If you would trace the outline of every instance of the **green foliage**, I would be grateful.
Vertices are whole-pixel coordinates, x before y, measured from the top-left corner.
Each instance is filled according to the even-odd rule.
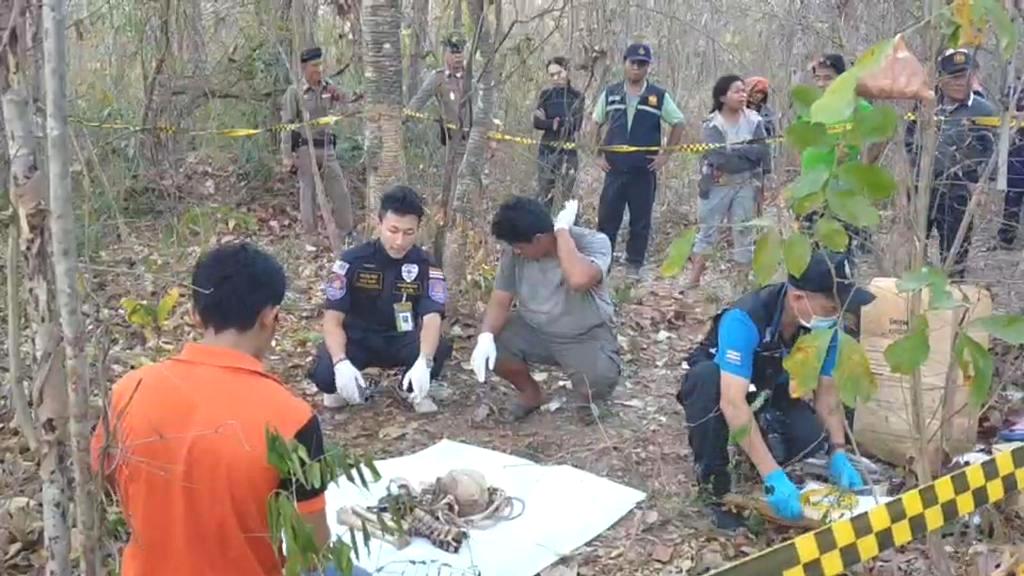
[[[853,125],[849,134],[849,142],[859,145],[869,143],[887,141],[895,135],[900,118],[898,112],[890,106],[878,106],[867,109],[856,109],[853,116]]]
[[[666,278],[674,277],[681,273],[691,254],[695,242],[697,231],[696,227],[690,227],[677,237],[672,243],[669,248],[667,256],[661,267],[661,275]]]
[[[964,331],[961,331],[958,335],[954,351],[964,378],[964,385],[968,387],[970,402],[976,407],[980,407],[988,397],[990,392],[994,368],[993,360],[989,351]]]
[[[919,270],[907,272],[897,283],[897,289],[903,293],[909,293],[928,288],[928,310],[950,310],[963,305],[955,299],[949,288],[949,282],[945,272],[940,269],[929,266],[925,266]]]
[[[860,196],[871,201],[881,201],[888,200],[896,190],[897,184],[894,178],[883,168],[879,166],[866,164],[856,161],[845,163],[839,167],[837,174],[840,181],[854,191]]]
[[[972,325],[986,332],[992,336],[1000,339],[1014,345],[1020,345],[1024,344],[1024,315],[1016,315],[996,314],[975,320]]]
[[[129,298],[122,299],[121,307],[129,323],[136,328],[142,330],[148,342],[154,340],[170,319],[175,307],[180,299],[180,290],[175,286],[169,290],[155,305],[145,301]]]
[[[815,238],[825,247],[830,250],[837,252],[841,252],[845,251],[849,243],[849,237],[844,227],[836,220],[827,216],[818,219],[815,225]]]
[[[827,147],[835,140],[828,132],[824,124],[816,123],[812,123],[805,120],[799,120],[787,128],[785,134],[785,142],[800,152],[808,148],[817,147]]]
[[[790,185],[786,189],[786,194],[791,201],[799,201],[821,191],[830,176],[829,169],[818,169],[803,173]]]
[[[770,282],[778,269],[782,256],[782,239],[778,231],[774,229],[770,229],[759,237],[755,245],[753,260],[753,270],[755,278],[759,285],[765,285]]]
[[[306,524],[298,510],[295,493],[279,490],[274,492],[268,502],[268,517],[271,539],[276,550],[286,549],[285,575],[296,576],[312,570],[321,570],[331,565],[345,575],[350,575],[353,567],[351,553],[359,554],[359,544],[354,530],[350,530],[350,543],[335,538],[325,549],[317,545],[311,528]],[[292,485],[315,489],[321,489],[341,477],[366,488],[370,481],[377,482],[381,477],[371,458],[352,455],[339,447],[328,449],[322,458],[312,460],[305,447],[296,441],[287,439],[268,427],[265,432],[268,462],[282,478],[292,480]],[[394,513],[395,523],[392,527],[380,517],[380,525],[386,531],[402,531],[400,515]],[[363,545],[369,544],[370,532],[364,527],[362,534]],[[367,472],[372,480],[367,480]]]
[[[923,314],[916,317],[911,323],[910,329],[904,336],[888,345],[884,352],[884,356],[892,371],[899,374],[910,375],[924,364],[930,353],[930,346],[928,334],[928,324],[927,317]]]
[[[839,391],[842,402],[849,407],[855,407],[859,401],[866,402],[877,392],[878,385],[870,366],[869,361],[861,344],[847,333],[840,331],[839,338],[837,363],[833,374],[833,378]]]
[[[789,385],[790,393],[793,397],[801,397],[813,392],[817,388],[823,363],[828,350],[829,344],[836,332],[836,328],[814,330],[800,336],[789,355],[783,360],[783,365],[790,377]]]
[[[790,236],[785,240],[783,248],[783,255],[787,271],[795,277],[800,277],[806,268],[812,256],[812,248],[811,241],[803,234],[798,232]]]
[[[810,112],[812,106],[822,95],[822,91],[815,86],[805,85],[797,85],[790,90],[790,99],[794,106],[798,117],[806,117]]]
[[[871,204],[871,200],[863,194],[836,179],[831,179],[825,195],[828,207],[837,218],[859,227],[876,228],[880,222],[880,216],[878,210]]]

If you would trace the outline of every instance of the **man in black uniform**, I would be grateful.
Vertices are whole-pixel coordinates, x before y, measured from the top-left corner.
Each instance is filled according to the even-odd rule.
[[[538,198],[550,210],[553,205],[562,205],[570,196],[574,187],[578,165],[577,150],[565,145],[575,143],[577,133],[582,126],[585,98],[581,92],[572,87],[569,78],[568,60],[560,55],[550,59],[547,64],[547,71],[551,84],[540,92],[533,118],[534,128],[543,131],[538,151]]]
[[[801,277],[789,276],[788,282],[771,284],[745,296],[715,317],[709,332],[687,359],[689,367],[677,397],[683,408],[699,484],[715,501],[711,508],[712,519],[720,529],[734,529],[742,522],[716,502],[732,489],[727,448],[730,434],[746,429],[750,431],[738,442],[763,478],[768,501],[777,515],[789,519],[798,519],[803,515],[798,491],[781,466],[815,454],[827,438],[831,451],[829,470],[833,482],[844,489],[858,489],[864,484],[845,452],[845,429],[838,391],[832,376],[838,359],[838,332],[834,331],[821,367],[813,405],[790,395],[789,377],[782,363],[801,334],[812,330],[840,328],[857,337],[857,321],[840,321],[858,318],[861,307],[875,299],[871,293],[854,285],[848,257],[821,251],[814,253]],[[755,416],[748,397],[751,387],[770,396]]]
[[[424,212],[421,197],[410,187],[397,185],[382,195],[379,213],[379,238],[348,250],[334,264],[324,287],[326,301],[323,328],[324,341],[318,348],[316,359],[309,376],[324,395],[325,407],[335,407],[362,403],[366,398],[365,383],[359,370],[369,367],[406,368],[401,388],[418,412],[431,412],[437,409],[428,396],[431,380],[437,378],[445,361],[451,356],[451,346],[440,334],[447,293],[443,272],[435,266],[427,252],[414,244]]]
[[[937,62],[939,103],[935,113],[939,130],[934,159],[932,188],[929,201],[928,230],[937,230],[941,259],[943,265],[953,250],[956,236],[965,217],[972,196],[981,189],[980,179],[987,163],[994,152],[995,140],[991,129],[972,123],[972,117],[990,117],[996,115],[994,107],[971,89],[976,73],[976,64],[970,52],[964,49],[945,50]],[[955,263],[950,271],[950,278],[961,280],[965,277],[972,227],[968,223],[963,240],[953,259]],[[910,121],[906,129],[906,148],[916,172],[919,168],[920,146],[916,137],[917,128],[916,121]]]

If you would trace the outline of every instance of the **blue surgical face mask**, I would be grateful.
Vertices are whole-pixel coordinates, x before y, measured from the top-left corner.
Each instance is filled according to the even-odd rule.
[[[807,300],[803,299],[804,304],[811,313],[811,317],[809,321],[803,319],[797,313],[798,320],[802,326],[811,330],[828,329],[834,328],[838,322],[838,316],[826,317],[816,315]]]

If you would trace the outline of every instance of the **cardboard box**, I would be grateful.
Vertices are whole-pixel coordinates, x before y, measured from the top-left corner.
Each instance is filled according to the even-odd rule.
[[[861,311],[861,341],[879,385],[878,391],[872,400],[857,407],[854,428],[859,449],[901,467],[916,458],[920,451],[912,416],[911,377],[892,373],[884,356],[885,347],[907,334],[911,294],[898,294],[895,278],[877,278],[868,286],[877,299]],[[959,285],[950,288],[954,296],[966,306],[953,310],[928,312],[930,355],[921,370],[924,416],[928,438],[926,458],[934,472],[940,467],[945,453],[954,456],[974,449],[977,434],[978,411],[969,404],[968,395],[959,366],[953,355],[953,346],[960,325],[966,325],[976,318],[991,315],[992,303],[989,292],[975,286]],[[989,342],[987,334],[969,331],[970,335],[987,348]],[[928,309],[928,290],[922,294],[922,309]],[[945,430],[938,432],[944,421]],[[949,403],[942,401],[948,395]]]

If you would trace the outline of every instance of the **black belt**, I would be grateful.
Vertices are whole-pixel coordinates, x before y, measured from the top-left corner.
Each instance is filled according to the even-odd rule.
[[[315,149],[316,148],[334,147],[336,143],[336,136],[332,134],[322,138],[312,138],[312,144]],[[308,145],[310,141],[301,134],[295,131],[291,133],[291,141],[293,151]]]

